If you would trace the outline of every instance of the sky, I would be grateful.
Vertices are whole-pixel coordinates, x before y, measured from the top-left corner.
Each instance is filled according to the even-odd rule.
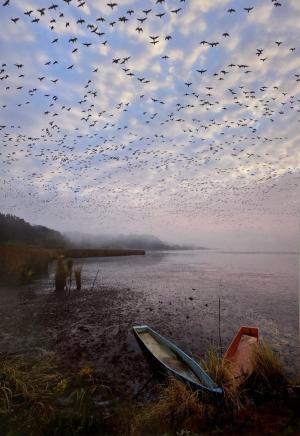
[[[0,13],[1,28],[0,37],[0,211],[17,215],[35,224],[46,225],[61,231],[76,231],[95,234],[141,233],[155,235],[166,241],[195,244],[215,248],[249,250],[298,250],[300,222],[300,56],[300,0],[121,0],[113,1],[85,0],[52,1],[32,0],[1,0]]]

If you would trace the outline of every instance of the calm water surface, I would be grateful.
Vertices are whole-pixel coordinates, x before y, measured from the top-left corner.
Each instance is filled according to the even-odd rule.
[[[262,336],[269,341],[280,354],[290,373],[300,372],[299,367],[300,361],[298,328],[299,324],[299,298],[298,294],[299,266],[299,256],[295,254],[228,253],[202,250],[204,251],[151,252],[143,256],[84,259],[75,261],[82,265],[83,289],[92,289],[97,294],[105,286],[122,290],[130,289],[134,300],[128,300],[128,292],[107,310],[114,311],[115,319],[118,312],[122,314],[122,330],[127,336],[127,350],[137,353],[136,344],[131,332],[131,325],[147,323],[172,340],[193,356],[202,357],[210,346],[219,344],[218,323],[218,300],[221,299],[221,343],[223,350],[227,347],[237,329],[242,325],[259,325]],[[21,345],[27,343],[34,344],[38,333],[42,336],[44,328],[36,321],[42,309],[47,319],[47,302],[53,293],[53,265],[49,270],[50,275],[34,283],[26,294],[26,289],[18,290],[18,301],[14,302],[14,293],[0,288],[1,316],[0,320],[2,347],[6,349],[19,341]],[[113,324],[104,326],[100,320],[92,327],[98,332],[105,327],[109,333],[113,331]],[[20,319],[23,315],[24,319],[16,331],[14,316]],[[52,331],[44,333],[51,338]],[[39,340],[43,342],[45,337],[41,336]],[[38,315],[34,318],[34,312]]]
[[[239,325],[258,325],[264,338],[270,342],[279,351],[287,365],[293,370],[300,364],[299,353],[299,258],[298,254],[262,253],[233,253],[206,251],[198,251],[154,252],[148,253],[144,256],[90,259],[82,261],[85,286],[91,286],[98,272],[94,289],[97,289],[97,282],[122,288],[129,288],[141,294],[140,303],[143,307],[150,304],[152,308],[169,307],[167,315],[168,322],[153,314],[145,319],[145,311],[140,311],[135,321],[140,323],[151,322],[158,328],[174,337],[173,329],[177,329],[176,324],[180,325],[180,334],[175,335],[178,343],[199,355],[204,353],[198,347],[201,342],[207,346],[207,340],[218,344],[218,299],[221,298],[221,319],[222,345],[225,349]],[[163,309],[161,317],[166,316],[166,310]]]

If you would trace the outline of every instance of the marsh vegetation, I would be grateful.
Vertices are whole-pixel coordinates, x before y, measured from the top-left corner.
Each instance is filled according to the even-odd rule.
[[[158,385],[154,397],[148,402],[140,402],[136,399],[124,401],[114,399],[102,401],[103,394],[109,397],[110,390],[97,375],[92,366],[86,364],[75,371],[67,371],[53,353],[40,352],[30,357],[6,355],[0,355],[0,425],[5,434],[47,435],[84,435],[115,434],[132,436],[153,435],[192,435],[209,434],[217,432],[242,432],[246,430],[256,434],[271,431],[291,433],[298,430],[297,409],[299,405],[299,397],[288,382],[281,364],[278,358],[267,344],[262,344],[258,349],[255,358],[255,371],[250,380],[238,390],[228,385],[228,373],[224,361],[212,350],[202,362],[212,377],[217,375],[219,384],[224,388],[224,399],[208,402],[181,382],[173,378],[167,379],[164,385]],[[266,420],[261,419],[265,415]]]
[[[173,263],[163,276],[166,262],[160,262],[161,256],[148,257],[90,260],[74,260],[72,267],[67,265],[67,258],[56,257],[49,270],[51,276],[24,287],[15,287],[15,297],[11,294],[11,304],[6,300],[0,309],[1,327],[5,334],[1,339],[1,349],[6,351],[2,381],[6,380],[3,392],[9,395],[2,403],[1,428],[8,428],[18,434],[23,423],[29,426],[26,434],[118,434],[127,435],[188,434],[193,435],[235,431],[242,434],[247,430],[261,434],[272,429],[294,433],[297,423],[295,410],[299,405],[296,393],[292,387],[298,383],[286,376],[290,369],[283,348],[280,356],[286,359],[282,364],[278,356],[266,344],[257,357],[257,371],[240,390],[229,388],[228,368],[216,352],[218,341],[218,299],[212,294],[216,269],[205,266],[206,275],[199,277],[199,256],[195,254],[195,275],[192,270],[191,257],[180,253],[180,259],[186,256],[190,281],[178,269],[178,256],[168,257],[176,259],[176,272],[172,275],[169,270],[174,271]],[[226,394],[221,403],[207,403],[176,380],[168,380],[162,385],[155,381],[136,398],[136,393],[152,373],[131,336],[131,326],[141,321],[149,323],[195,357],[202,357],[201,364],[216,382],[224,387]],[[37,387],[13,394],[13,387],[31,385],[26,375],[36,380],[30,369],[39,369],[37,358],[41,364],[45,357],[45,375],[53,377],[53,386],[50,379],[45,385],[49,391],[45,393]],[[70,276],[68,271],[72,270],[72,290],[77,289],[76,271],[81,269],[81,292],[53,292],[57,259],[61,259],[64,271],[66,288],[69,288]],[[228,295],[222,299],[222,343],[228,343],[239,320],[228,315]],[[24,383],[16,383],[5,375],[9,367],[14,368],[9,374],[15,373]],[[30,392],[35,392],[38,404],[43,404],[44,413],[38,413]],[[30,348],[34,346],[54,351],[32,355]],[[235,296],[242,287],[233,281],[228,288],[233,289]],[[189,334],[191,329],[195,330],[194,343]],[[258,301],[257,310],[267,308]],[[256,281],[267,276],[254,274]],[[272,344],[278,349],[274,332]],[[274,276],[274,282],[280,283],[280,276]],[[274,289],[274,284],[270,279],[267,284]],[[35,415],[36,424],[32,420],[31,412]],[[245,297],[239,292],[239,302]],[[266,332],[263,318],[260,323]],[[100,274],[95,282],[95,277],[100,268]],[[247,292],[247,297],[253,297],[252,293]],[[146,283],[149,289],[142,291]],[[23,398],[26,391],[31,395]],[[20,373],[17,368],[26,368]],[[205,357],[205,350],[210,350]]]

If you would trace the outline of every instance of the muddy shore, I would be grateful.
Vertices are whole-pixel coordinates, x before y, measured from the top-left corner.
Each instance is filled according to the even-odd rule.
[[[1,305],[0,312],[3,327],[0,336],[0,352],[30,354],[37,349],[41,349],[55,352],[66,371],[78,372],[82,366],[89,365],[94,369],[97,375],[110,390],[110,396],[116,399],[132,398],[152,374],[151,370],[137,344],[132,332],[132,326],[136,324],[148,323],[172,337],[180,337],[180,332],[184,327],[184,319],[178,320],[175,328],[170,328],[172,317],[169,308],[171,304],[166,305],[146,304],[142,293],[133,292],[129,289],[98,287],[93,290],[72,291],[69,295],[52,293],[47,295],[37,295],[29,289],[7,295],[5,303]],[[143,392],[143,396],[151,395],[156,379]]]
[[[0,287],[0,352],[30,353],[37,348],[53,351],[57,354],[67,371],[75,371],[87,364],[92,366],[104,384],[110,387],[111,398],[132,398],[153,373],[132,334],[132,326],[138,324],[148,324],[171,340],[196,359],[203,358],[208,350],[219,345],[218,330],[218,296],[222,296],[221,318],[222,350],[225,350],[240,325],[259,325],[262,335],[280,355],[286,368],[292,375],[299,374],[297,368],[298,354],[296,330],[297,320],[295,306],[297,299],[293,256],[285,265],[281,256],[230,256],[202,253],[172,253],[122,258],[106,258],[84,261],[83,278],[83,288],[81,292],[73,291],[68,295],[57,295],[53,289],[53,272],[30,285],[12,288]],[[143,396],[151,395],[155,380],[143,391]],[[99,269],[100,273],[93,289],[94,280]]]

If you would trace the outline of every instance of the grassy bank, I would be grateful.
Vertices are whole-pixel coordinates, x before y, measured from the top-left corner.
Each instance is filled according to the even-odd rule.
[[[26,358],[19,356],[0,356],[0,421],[1,435],[59,435],[94,434],[95,429],[100,430],[106,425],[102,414],[103,410],[96,407],[93,397],[100,395],[107,389],[102,383],[95,378],[92,370],[88,367],[84,367],[76,374],[67,374],[61,370],[59,363],[53,354],[44,352],[30,358]]]
[[[68,258],[108,257],[115,256],[142,255],[146,254],[144,250],[107,249],[69,249],[61,248],[57,249],[49,248],[10,246],[0,246],[0,280],[6,282],[27,283],[39,275],[47,273],[49,262],[61,256]]]
[[[224,398],[217,402],[204,402],[198,395],[176,379],[172,379],[164,386],[159,389],[158,398],[154,401],[137,409],[132,419],[131,434],[135,436],[152,435],[197,435],[221,433],[226,434],[247,434],[251,435],[272,434],[297,434],[300,429],[300,422],[298,414],[300,403],[299,390],[297,393],[296,380],[293,384],[287,380],[284,369],[278,357],[267,344],[261,343],[254,356],[254,371],[250,378],[239,388],[232,381],[229,365],[212,350],[201,363],[206,372],[224,389]]]
[[[123,249],[63,249],[57,251],[65,257],[76,258],[102,257],[126,256],[135,255],[145,255],[145,250]]]
[[[263,346],[258,350],[256,371],[249,382],[239,390],[232,389],[228,384],[228,375],[223,363],[216,355],[211,353],[203,363],[212,376],[218,374],[218,380],[225,390],[224,400],[209,403],[201,401],[197,394],[175,379],[170,379],[165,386],[159,386],[156,399],[149,403],[143,404],[133,401],[124,403],[111,400],[112,396],[109,387],[105,386],[90,366],[84,366],[76,373],[67,373],[53,354],[43,353],[31,358],[0,356],[0,426],[3,434],[23,435],[121,435],[125,436],[162,435],[197,435],[218,433],[231,434],[296,434],[299,428],[298,411],[299,405],[299,393],[290,388],[278,359],[270,349]]]
[[[6,246],[0,246],[0,256],[1,260],[0,265],[0,279],[5,282],[11,282],[9,281],[25,283],[30,282],[30,280],[41,274],[47,273],[48,267],[48,263],[55,258],[57,252],[53,249],[30,247]]]

